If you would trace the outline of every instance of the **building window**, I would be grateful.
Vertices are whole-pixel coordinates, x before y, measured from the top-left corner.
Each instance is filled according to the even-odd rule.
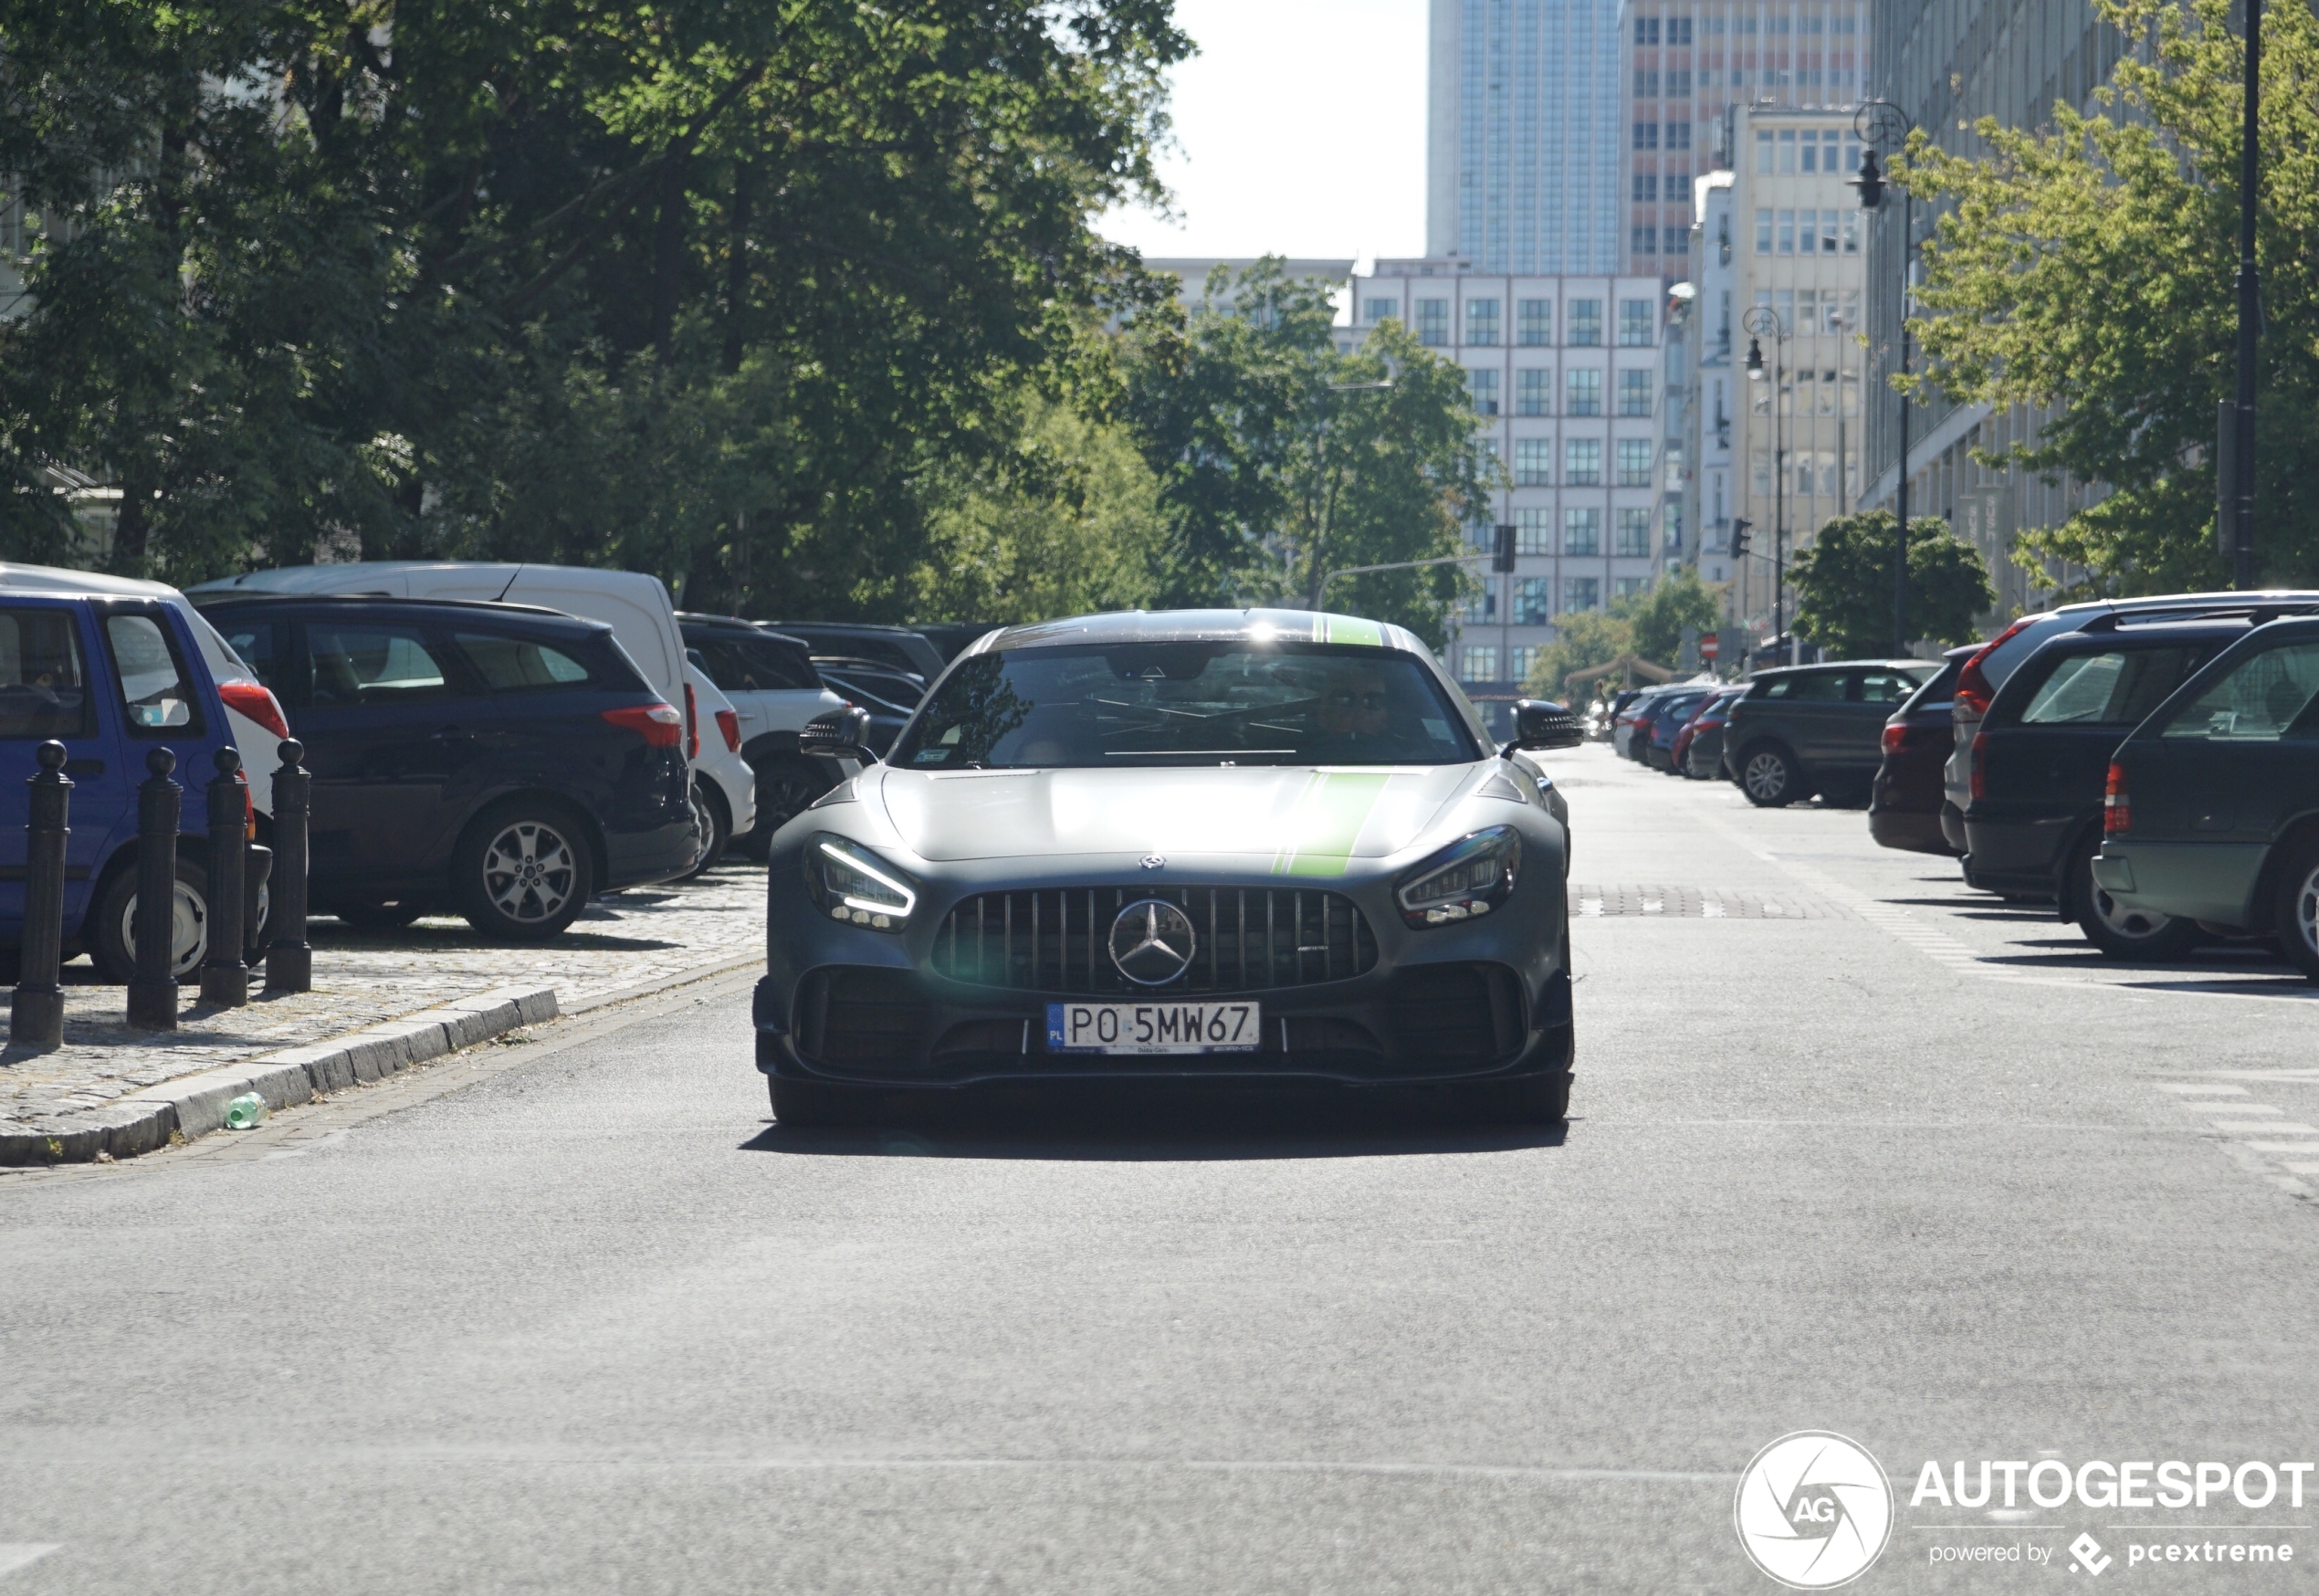
[[[1498,648],[1494,646],[1466,646],[1462,652],[1461,680],[1471,683],[1485,683],[1497,680]]]
[[[1670,553],[1678,551],[1683,547],[1683,506],[1680,499],[1668,502],[1664,507],[1663,546]]]
[[[1551,343],[1552,303],[1550,299],[1527,299],[1517,301],[1516,335],[1518,343],[1530,346],[1548,345]]]
[[[1638,256],[1655,253],[1657,228],[1649,225],[1638,225],[1631,228],[1631,252]]]
[[[1671,151],[1688,151],[1691,147],[1692,124],[1688,121],[1670,121],[1665,124],[1665,137],[1664,149]]]
[[[1485,625],[1495,623],[1497,614],[1495,583],[1485,583],[1482,592],[1470,597],[1464,607],[1464,618],[1467,624]]]
[[[1436,347],[1448,345],[1449,338],[1449,301],[1443,298],[1415,300],[1417,332],[1421,344]]]
[[[1566,612],[1591,611],[1600,607],[1600,586],[1598,578],[1587,577],[1567,579],[1564,584]]]
[[[1771,174],[1774,170],[1774,135],[1769,130],[1759,130],[1756,134],[1757,173],[1761,174]]]
[[[1515,512],[1517,553],[1527,555],[1549,555],[1553,554],[1553,511],[1543,509],[1521,509]]]
[[[1566,439],[1564,483],[1569,487],[1600,487],[1602,481],[1602,445],[1600,439]]]
[[[1649,439],[1620,439],[1617,444],[1617,484],[1621,487],[1649,487],[1653,446]]]
[[[1597,346],[1602,342],[1602,302],[1598,299],[1584,299],[1569,300],[1567,312],[1567,341],[1573,346]]]
[[[1659,124],[1655,121],[1636,121],[1632,123],[1632,148],[1637,151],[1656,151],[1659,146]]]
[[[1541,649],[1532,646],[1514,646],[1508,649],[1508,681],[1526,682]]]
[[[1466,342],[1470,345],[1495,345],[1499,340],[1499,301],[1495,299],[1476,299],[1466,301]]]
[[[1614,555],[1626,558],[1647,557],[1650,553],[1650,526],[1651,513],[1648,509],[1621,509],[1617,513],[1614,546]]]
[[[1670,255],[1688,255],[1690,229],[1684,226],[1668,226],[1663,230],[1663,253]]]
[[[1853,210],[1846,210],[1842,213],[1842,252],[1848,254],[1858,254],[1860,247],[1859,213]]]
[[[1566,509],[1564,520],[1564,552],[1566,556],[1598,556],[1600,551],[1601,513],[1599,509]]]
[[[1367,300],[1365,320],[1372,324],[1396,319],[1399,313],[1399,300],[1395,298],[1372,298]]]
[[[1640,173],[1632,176],[1631,198],[1632,204],[1656,204],[1658,197],[1658,178],[1654,173]]]
[[[1689,47],[1693,42],[1693,23],[1690,17],[1667,18],[1665,41],[1668,46],[1675,47]]]
[[[1615,598],[1626,598],[1637,595],[1645,591],[1648,585],[1648,578],[1634,576],[1613,578],[1613,594]]]
[[[1629,370],[1619,373],[1618,395],[1618,414],[1623,416],[1647,416],[1652,414],[1653,377],[1648,370]]]
[[[1796,170],[1796,149],[1797,134],[1794,130],[1780,130],[1778,135],[1778,171],[1781,173],[1793,173]]]
[[[1789,209],[1782,209],[1778,212],[1778,229],[1777,252],[1783,255],[1795,253],[1796,212]]]
[[[1768,254],[1771,252],[1773,237],[1773,212],[1766,207],[1756,210],[1756,254]]]
[[[1516,371],[1515,414],[1518,415],[1541,416],[1550,415],[1552,373],[1549,369],[1532,368]]]
[[[1693,94],[1691,71],[1687,68],[1669,69],[1665,74],[1666,97],[1670,99],[1679,100],[1689,99]]]
[[[1476,369],[1466,372],[1469,401],[1477,415],[1494,416],[1499,413],[1499,371]]]
[[[1513,604],[1513,624],[1519,625],[1537,625],[1548,624],[1551,613],[1549,582],[1545,578],[1521,578],[1516,582]],[[1520,673],[1527,675],[1527,661]]]
[[[1757,496],[1768,496],[1771,491],[1771,480],[1768,456],[1765,450],[1754,450],[1751,455],[1751,490]]]
[[[1600,369],[1574,368],[1567,373],[1568,385],[1565,415],[1569,416],[1598,416],[1602,415],[1602,373]]]
[[[1549,439],[1523,438],[1515,440],[1515,486],[1519,487],[1545,487],[1552,485],[1551,457],[1552,445]]]
[[[1620,302],[1620,344],[1630,347],[1647,347],[1654,343],[1655,325],[1653,301],[1646,299],[1626,299]]]
[[[1634,43],[1641,47],[1654,47],[1661,42],[1661,23],[1659,18],[1637,16],[1634,21]]]
[[[1635,68],[1633,71],[1633,98],[1637,100],[1653,100],[1659,97],[1659,72],[1654,68]]]

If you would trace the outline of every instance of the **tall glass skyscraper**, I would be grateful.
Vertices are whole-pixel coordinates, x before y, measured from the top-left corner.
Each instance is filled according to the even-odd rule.
[[[1622,122],[1619,0],[1431,0],[1427,255],[1460,257],[1479,272],[1527,274],[1608,273],[1621,258]]]

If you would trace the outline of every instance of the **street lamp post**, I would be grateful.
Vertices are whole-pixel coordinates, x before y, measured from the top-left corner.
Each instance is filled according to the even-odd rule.
[[[2255,586],[2253,549],[2254,470],[2257,357],[2260,325],[2260,284],[2256,248],[2261,28],[2261,0],[2246,0],[2240,184],[2240,258],[2237,282],[2237,362],[2234,415],[2235,446],[2231,453],[2236,479],[2228,488],[2235,535],[2231,541],[2234,586],[2243,592]]]
[[[1767,304],[1750,307],[1742,316],[1742,329],[1751,335],[1745,365],[1750,382],[1764,382],[1767,371],[1759,337],[1768,332],[1775,338],[1771,371],[1770,409],[1774,421],[1774,571],[1775,638],[1786,635],[1784,572],[1786,537],[1784,512],[1784,428],[1780,407],[1781,390],[1784,383],[1784,360],[1780,350],[1789,334],[1778,311]]]
[[[1855,113],[1854,127],[1865,146],[1859,173],[1853,180],[1863,209],[1881,209],[1884,182],[1876,159],[1879,146],[1902,147],[1915,125],[1906,113],[1886,100],[1872,100],[1863,102]],[[1909,431],[1911,397],[1904,391],[1900,396],[1897,513],[1898,528],[1895,560],[1894,631],[1895,655],[1905,655],[1908,649],[1906,617],[1908,589],[1906,557],[1909,520]],[[1913,191],[1904,190],[1900,313],[1900,374],[1905,380],[1910,373],[1911,341],[1908,327],[1908,291],[1911,280],[1914,250]]]

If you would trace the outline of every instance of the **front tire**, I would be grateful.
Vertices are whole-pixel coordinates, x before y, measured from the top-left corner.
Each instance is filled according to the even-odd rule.
[[[696,879],[721,862],[730,838],[730,823],[720,795],[710,790],[708,782],[697,778],[693,785],[691,803],[699,851],[692,868],[677,878],[680,882]]]
[[[1800,778],[1791,756],[1775,746],[1764,745],[1749,750],[1742,758],[1739,784],[1750,803],[1759,807],[1784,807],[1802,796]]]
[[[453,857],[453,887],[461,914],[478,933],[495,940],[520,942],[545,940],[562,932],[585,907],[593,887],[591,853],[579,825],[561,808],[535,801],[519,799],[494,805],[470,824]]]
[[[2106,957],[2121,960],[2168,961],[2179,959],[2198,944],[2203,935],[2191,920],[2124,908],[2091,877],[2091,855],[2081,850],[2071,864],[2069,888],[2082,933]]]
[[[2319,839],[2307,839],[2293,848],[2282,874],[2273,917],[2279,941],[2288,959],[2312,981],[2319,983]]]
[[[99,905],[91,955],[105,981],[126,985],[135,975],[134,929],[138,894],[138,871],[133,862],[115,874]],[[207,952],[208,914],[205,869],[181,856],[176,860],[173,977],[181,982],[197,979],[199,968]]]

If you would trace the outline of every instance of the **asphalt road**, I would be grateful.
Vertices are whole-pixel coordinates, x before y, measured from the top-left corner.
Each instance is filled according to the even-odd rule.
[[[2068,1576],[2071,1538],[2090,1531],[2137,1589],[2306,1588],[2319,1552],[2319,1506],[1938,1509],[1909,1500],[1925,1460],[2311,1460],[2314,1452],[2314,1198],[2289,1126],[2319,1124],[2319,1007],[2284,967],[2240,954],[2171,971],[2110,967],[2049,919],[1962,892],[1950,864],[1874,850],[1856,810],[1751,811],[1731,791],[1647,774],[1591,748],[1559,761],[1577,824],[1579,1080],[1568,1131],[1506,1135],[1321,1100],[996,1106],[975,1117],[876,1133],[792,1134],[770,1125],[740,982],[279,1118],[266,1129],[122,1165],[0,1179],[0,1596],[72,1591],[1381,1592],[1769,1591],[1734,1533],[1734,1485],[1759,1447],[1797,1429],[1838,1431],[1868,1447],[1894,1482],[1895,1528],[1863,1590],[2009,1590]],[[2296,1566],[2128,1566],[2126,1524],[2177,1540],[2293,1542]],[[2021,1563],[1936,1563],[1936,1548],[2022,1548]]]

